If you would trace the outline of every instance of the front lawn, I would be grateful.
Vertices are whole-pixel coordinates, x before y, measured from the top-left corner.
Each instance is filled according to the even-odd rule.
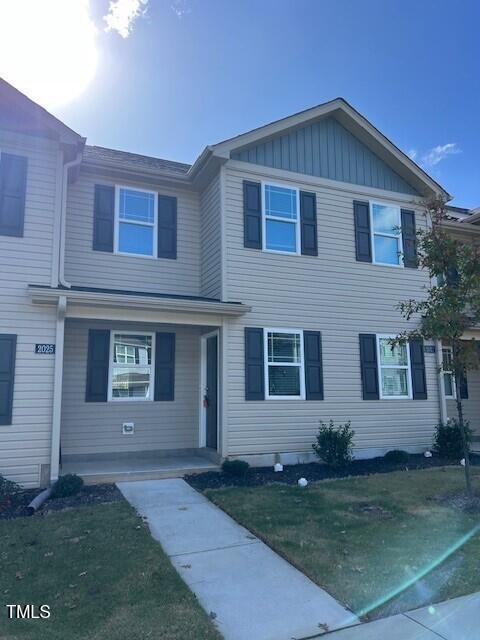
[[[465,513],[452,505],[449,496],[460,493],[464,487],[463,470],[458,468],[442,468],[420,471],[400,471],[389,474],[312,483],[306,489],[279,484],[255,487],[237,487],[206,491],[206,496],[265,541],[274,549],[356,613],[366,618],[383,616],[480,590],[480,513]],[[476,467],[473,471],[476,490],[480,489],[480,470]]]
[[[0,639],[7,640],[64,640],[71,637],[80,640],[148,640],[184,640],[188,638],[203,640],[220,640],[220,636],[159,546],[151,537],[146,526],[126,502],[80,507],[31,517],[0,521]],[[51,616],[49,620],[8,620],[5,604],[50,604]]]

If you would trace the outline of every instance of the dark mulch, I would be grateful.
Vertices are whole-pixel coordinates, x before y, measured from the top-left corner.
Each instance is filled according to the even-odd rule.
[[[35,515],[41,515],[49,512],[78,507],[82,505],[90,505],[115,502],[120,501],[124,499],[121,493],[118,489],[115,484],[85,485],[80,492],[73,496],[51,499],[47,500]],[[0,503],[0,519],[10,519],[27,516],[26,508],[33,498],[41,492],[40,488],[21,491],[5,501]]]
[[[330,479],[386,473],[406,469],[413,470],[426,469],[443,466],[459,466],[458,464],[437,456],[426,458],[421,454],[411,454],[408,464],[393,463],[386,461],[383,457],[379,457],[366,460],[355,460],[342,469],[336,469],[319,462],[284,466],[283,472],[274,472],[272,467],[251,468],[245,476],[239,477],[221,472],[209,472],[185,476],[185,479],[191,486],[200,491],[207,489],[212,489],[237,486],[244,487],[260,486],[274,482],[289,484],[297,484],[299,478],[304,477],[310,482]],[[471,454],[471,465],[480,465],[480,455]]]
[[[463,493],[445,496],[441,496],[433,499],[443,506],[445,506],[467,513],[476,514],[480,513],[480,496],[469,497]]]

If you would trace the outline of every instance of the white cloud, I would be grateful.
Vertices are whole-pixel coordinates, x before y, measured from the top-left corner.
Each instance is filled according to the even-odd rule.
[[[457,143],[448,143],[443,145],[439,145],[433,148],[425,154],[422,158],[422,164],[428,167],[432,167],[436,165],[450,155],[454,155],[462,153],[462,150],[458,147]]]
[[[178,18],[182,18],[185,15],[191,13],[191,9],[188,5],[186,0],[173,0],[172,4],[170,5],[172,10]]]
[[[414,161],[415,161],[418,155],[418,151],[416,149],[412,148],[407,153],[408,156]]]
[[[146,13],[147,9],[148,0],[110,0],[108,13],[104,17],[106,24],[105,31],[115,31],[123,38],[127,38],[130,34],[136,19]]]

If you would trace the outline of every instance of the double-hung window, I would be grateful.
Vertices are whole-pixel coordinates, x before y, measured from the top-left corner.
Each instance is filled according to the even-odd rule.
[[[299,193],[298,189],[273,184],[263,183],[263,226],[264,250],[277,252],[298,254],[300,243],[299,214]]]
[[[442,365],[443,375],[444,391],[446,399],[455,399],[456,395],[455,386],[455,379],[452,368],[452,349],[449,347],[442,347]]]
[[[154,335],[149,333],[125,332],[112,332],[110,350],[111,357],[110,366],[110,390],[109,399],[114,401],[119,400],[153,400],[153,363]]]
[[[402,242],[401,212],[400,207],[390,204],[371,202],[370,209],[372,236],[372,255],[374,263],[397,266],[403,266],[402,255],[403,248]]]
[[[157,194],[153,192],[126,187],[116,186],[116,216],[115,249],[117,253],[145,256],[156,256],[157,250]]]
[[[377,336],[378,371],[379,379],[380,397],[383,399],[407,399],[412,398],[410,362],[410,357],[408,343],[392,347],[390,340],[394,336]]]
[[[303,342],[303,332],[299,330],[268,329],[264,330],[265,377],[266,398],[287,399],[294,398],[305,399]]]

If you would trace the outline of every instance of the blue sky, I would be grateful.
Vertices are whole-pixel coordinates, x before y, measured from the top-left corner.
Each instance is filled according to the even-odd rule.
[[[98,61],[95,76],[83,94],[67,105],[52,110],[61,119],[88,138],[87,142],[191,163],[204,146],[338,96],[344,97],[397,145],[414,156],[455,197],[454,204],[471,207],[480,206],[479,45],[480,3],[476,0],[448,1],[434,0],[150,0],[141,7],[143,14],[130,22],[130,33],[125,39],[114,29],[105,33],[103,17],[108,11],[108,2],[94,0],[89,9],[97,28]]]

